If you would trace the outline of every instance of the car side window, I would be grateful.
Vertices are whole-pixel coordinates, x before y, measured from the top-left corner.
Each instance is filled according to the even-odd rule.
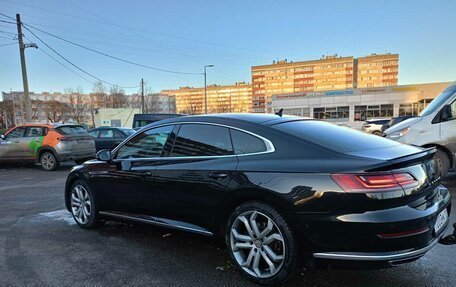
[[[121,138],[125,137],[122,133],[117,130],[113,129],[115,139],[116,138]]]
[[[262,152],[267,151],[266,143],[261,139],[253,135],[234,129],[230,129],[231,135],[232,140],[235,154],[246,154]]]
[[[450,104],[451,117],[450,118],[451,120],[456,119],[456,100],[454,101]]]
[[[97,136],[98,138],[99,130],[93,130],[95,131],[90,131],[89,133],[91,136],[96,138]]]
[[[102,129],[104,130],[100,130],[99,137],[100,138],[112,138],[114,137],[114,133],[112,129]]]
[[[131,139],[121,147],[119,149],[115,157],[117,159],[140,158],[149,158],[158,157],[162,156],[165,145],[174,127],[173,125],[168,125],[170,126],[165,126],[151,129],[143,132],[137,135]]]
[[[28,127],[26,131],[25,137],[37,137],[45,135],[42,127]]]
[[[197,156],[213,156],[230,155],[234,154],[228,128],[213,125],[201,124],[183,124],[180,129],[177,136],[170,157]]]
[[[7,138],[20,138],[24,137],[26,129],[26,127],[19,127],[17,128],[16,128],[9,133],[8,132]]]

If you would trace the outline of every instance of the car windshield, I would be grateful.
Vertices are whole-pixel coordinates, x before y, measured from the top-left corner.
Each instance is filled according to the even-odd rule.
[[[272,127],[303,139],[317,145],[342,153],[357,152],[355,151],[388,148],[400,145],[399,143],[377,136],[368,134],[351,128],[343,127],[331,123],[320,121],[308,120],[306,121],[297,121],[287,122],[272,126]]]
[[[447,88],[439,95],[433,100],[431,102],[425,109],[423,109],[419,116],[426,116],[431,114],[435,111],[454,94],[456,93],[456,84]]]
[[[72,135],[83,134],[87,134],[87,132],[82,126],[78,126],[77,125],[73,126],[62,126],[55,129],[60,133],[64,135]]]

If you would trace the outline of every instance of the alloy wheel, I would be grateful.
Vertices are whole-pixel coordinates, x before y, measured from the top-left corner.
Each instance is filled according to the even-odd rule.
[[[82,224],[86,224],[89,220],[92,210],[92,205],[89,194],[87,190],[84,186],[78,184],[74,186],[71,195],[71,204],[72,212],[74,216],[78,223]]]
[[[284,238],[281,231],[273,220],[265,214],[258,211],[248,211],[239,215],[234,222],[231,228],[230,237],[231,248],[234,255],[235,259],[244,271],[253,276],[259,278],[270,278],[279,272],[284,264],[286,248]]]
[[[56,162],[55,157],[50,154],[47,153],[42,156],[41,163],[42,164],[44,168],[49,170],[53,168]]]

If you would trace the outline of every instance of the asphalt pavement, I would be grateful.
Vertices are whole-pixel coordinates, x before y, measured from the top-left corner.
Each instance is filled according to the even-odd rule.
[[[0,286],[122,286],[126,285],[143,286],[256,286],[244,278],[231,263],[227,250],[222,248],[212,239],[201,236],[158,227],[117,223],[111,222],[96,230],[83,230],[76,225],[68,212],[64,209],[63,190],[66,176],[71,166],[67,164],[54,172],[44,172],[39,167],[0,165]],[[450,246],[438,245],[418,261],[395,268],[375,271],[319,270],[304,267],[286,286],[456,286],[456,245]],[[456,206],[456,172],[446,178],[444,184],[451,189],[453,196],[453,206]],[[451,215],[451,222],[456,222],[456,216],[454,211]]]

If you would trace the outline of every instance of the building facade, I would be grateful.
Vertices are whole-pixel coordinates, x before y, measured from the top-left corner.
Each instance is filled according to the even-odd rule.
[[[173,95],[161,93],[155,93],[151,94],[144,95],[144,113],[155,113],[172,114],[176,113],[176,97]],[[127,96],[129,99],[129,107],[136,108],[141,108],[141,96],[137,94],[130,95],[132,96]]]
[[[418,115],[420,111],[426,107],[431,101],[451,83],[449,82],[444,82],[440,83],[436,83],[409,85],[401,85],[371,88],[364,88],[348,89],[328,91],[320,91],[289,93],[280,94],[272,96],[272,106],[274,111],[278,111],[283,108],[283,114],[288,114],[327,120],[339,123],[343,123],[356,128],[361,127],[365,120],[376,118],[390,118],[394,116],[409,115]]]
[[[216,85],[211,85],[207,87],[207,107],[208,113],[251,112],[252,92],[252,86],[248,83],[241,82],[233,85],[220,86]],[[204,88],[182,87],[180,89],[174,90],[163,90],[161,93],[175,96],[176,106],[177,113],[192,114],[201,114],[205,113],[205,93]]]
[[[99,108],[96,112],[94,117],[95,127],[105,126],[114,127],[125,127],[132,128],[134,115],[140,113],[140,108]]]
[[[398,66],[399,54],[387,54],[379,55],[373,54],[362,58],[331,56],[325,56],[317,60],[294,62],[288,62],[287,60],[274,62],[270,65],[252,66],[251,70],[252,82],[252,111],[258,113],[271,111],[271,105],[272,95],[279,94],[300,92],[323,91],[345,89],[361,87],[372,87],[397,85],[398,81]]]

